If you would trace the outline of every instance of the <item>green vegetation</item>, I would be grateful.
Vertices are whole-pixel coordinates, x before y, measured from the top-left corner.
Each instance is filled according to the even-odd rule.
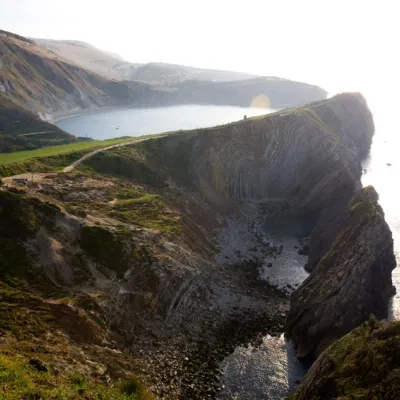
[[[43,121],[37,116],[23,109],[13,106],[1,106],[1,99],[0,102],[0,153],[7,153],[26,150],[31,150],[47,146],[51,146],[67,144],[77,140],[74,136],[67,133],[55,126],[47,122]]]
[[[79,152],[87,150],[93,151],[97,149],[135,140],[135,138],[129,137],[125,137],[121,138],[113,139],[102,141],[85,141],[72,143],[67,145],[57,146],[51,146],[39,149],[28,151],[0,154],[0,165],[7,165],[15,163],[21,163],[33,158],[41,158],[55,156],[73,152]]]
[[[330,346],[319,358],[306,379],[311,379],[311,383],[300,388],[295,394],[291,396],[289,400],[299,400],[338,399],[349,400],[353,399],[362,400],[377,400],[381,399],[396,400],[400,391],[400,322],[378,322],[372,316],[371,319]]]
[[[31,363],[24,357],[5,354],[0,354],[0,400],[48,400],[150,400],[154,399],[150,392],[144,386],[139,379],[133,378],[129,381],[113,386],[107,386],[93,379],[88,379],[80,374],[66,375],[53,373],[51,369],[44,365],[42,372],[35,367],[35,362]],[[38,364],[42,365],[39,360]]]
[[[118,277],[122,277],[128,268],[138,263],[141,264],[150,263],[151,258],[147,249],[145,246],[138,246],[132,239],[132,235],[130,231],[123,230],[111,231],[99,226],[84,226],[81,231],[80,244],[83,250],[98,263],[117,273]]]
[[[0,176],[4,177],[27,173],[54,172],[63,168],[71,164],[89,152],[89,150],[84,151],[78,151],[70,153],[62,154],[50,157],[38,158],[32,158],[22,162],[3,165],[0,165]]]
[[[147,228],[178,234],[181,230],[179,223],[179,220],[176,214],[170,211],[160,195],[152,193],[147,193],[143,191],[138,191],[134,198],[130,198],[118,199],[109,215],[126,222],[131,223]]]

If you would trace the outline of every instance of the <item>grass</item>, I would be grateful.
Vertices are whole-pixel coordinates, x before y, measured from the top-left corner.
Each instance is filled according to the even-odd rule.
[[[79,152],[87,150],[94,150],[134,140],[140,138],[127,137],[122,138],[112,139],[109,140],[99,141],[77,142],[65,145],[55,146],[51,146],[34,150],[10,153],[0,154],[0,165],[6,165],[23,162],[33,158],[39,158],[55,156],[73,152]]]
[[[130,380],[114,386],[109,386],[75,373],[74,375],[52,374],[51,367],[46,371],[42,372],[38,371],[30,365],[28,359],[14,355],[0,354],[0,400],[84,400],[153,400],[154,398],[137,377]]]
[[[309,399],[314,400],[322,399],[365,400],[382,399],[393,400],[397,399],[400,392],[400,322],[376,321],[372,316],[369,320],[330,346],[316,361],[316,367],[311,369],[309,373],[312,377],[312,384],[306,385],[288,398],[291,400]]]

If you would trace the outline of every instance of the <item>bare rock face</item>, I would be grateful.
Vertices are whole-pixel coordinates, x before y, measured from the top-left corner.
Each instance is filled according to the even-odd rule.
[[[388,301],[391,295],[392,286],[391,273],[396,264],[393,252],[392,234],[384,218],[384,213],[378,202],[378,195],[373,187],[369,186],[360,190],[349,203],[345,212],[336,221],[337,235],[332,246],[315,267],[309,277],[291,297],[291,307],[287,319],[287,336],[293,339],[297,347],[298,357],[317,356],[332,343],[368,319],[369,315],[374,314],[378,319],[387,318]]]
[[[398,400],[400,391],[400,359],[399,355],[400,349],[400,322],[381,322],[371,319],[335,343],[322,353],[310,370],[299,388],[289,399],[294,400],[325,399],[355,399],[366,400],[375,399]]]

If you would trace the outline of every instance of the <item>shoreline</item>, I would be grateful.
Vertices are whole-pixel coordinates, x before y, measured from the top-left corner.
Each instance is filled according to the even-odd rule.
[[[55,124],[63,120],[78,116],[88,115],[95,114],[103,112],[107,112],[112,111],[128,109],[134,107],[124,106],[109,106],[105,107],[101,107],[90,109],[84,109],[68,112],[64,114],[50,117],[46,121],[52,124]]]

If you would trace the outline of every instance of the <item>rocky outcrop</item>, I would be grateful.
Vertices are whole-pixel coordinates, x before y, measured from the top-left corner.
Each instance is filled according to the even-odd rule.
[[[396,264],[393,252],[393,242],[391,232],[384,218],[384,213],[378,202],[378,196],[373,187],[366,187],[358,192],[348,205],[345,213],[339,217],[336,223],[338,234],[333,244],[311,273],[309,277],[291,297],[291,307],[287,319],[287,336],[293,339],[297,347],[297,354],[301,357],[310,355],[317,356],[332,343],[366,320],[371,313],[380,319],[387,317],[388,303],[392,289],[391,273]]]
[[[375,399],[398,400],[400,391],[400,322],[381,322],[371,319],[332,345],[319,357],[310,370],[299,388],[289,399],[294,400],[327,399],[353,399],[366,400]]]

